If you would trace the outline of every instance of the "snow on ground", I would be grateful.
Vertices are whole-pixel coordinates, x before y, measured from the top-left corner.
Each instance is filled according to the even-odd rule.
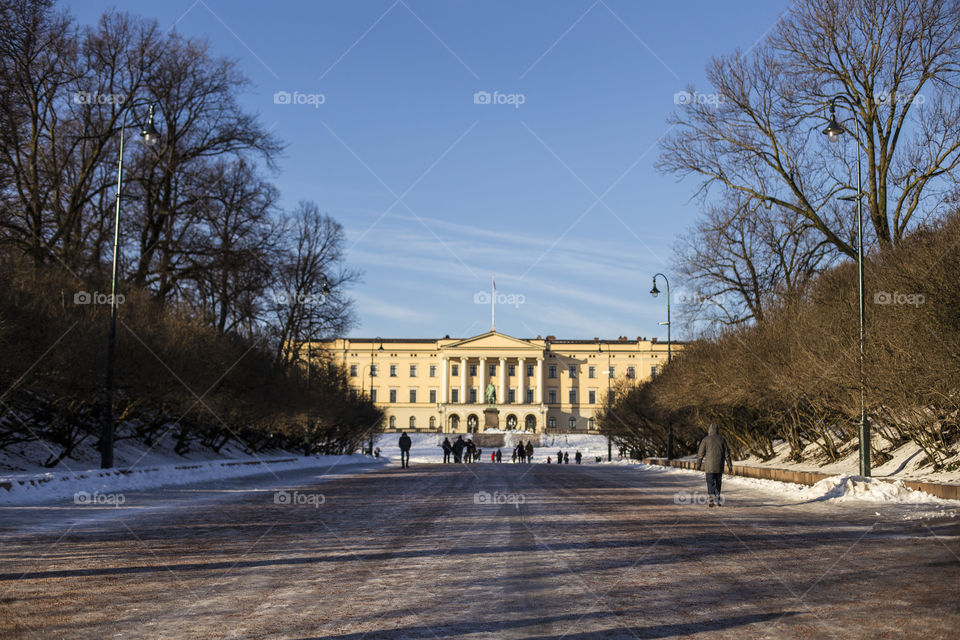
[[[765,479],[751,478],[724,474],[723,486],[761,489],[787,500],[797,502],[830,502],[837,503],[850,502],[873,503],[916,504],[928,505],[934,508],[928,515],[955,517],[960,513],[960,501],[942,499],[907,487],[899,480],[890,482],[875,478],[867,478],[855,475],[837,475],[822,480],[811,486]],[[703,472],[686,469],[634,463],[627,466],[647,472],[675,474],[704,477]]]
[[[534,462],[545,462],[548,455],[555,461],[557,451],[561,450],[570,454],[571,464],[577,449],[582,453],[584,463],[594,463],[597,456],[606,461],[607,451],[607,438],[596,434],[539,434],[523,431],[486,431],[480,435],[493,434],[503,435],[505,442],[501,449],[504,462],[510,462],[512,450],[520,442],[532,441],[535,447]],[[442,446],[444,438],[449,437],[452,443],[456,440],[457,434],[410,433],[412,444],[410,458],[412,463],[433,463],[442,462],[443,457]],[[374,445],[381,448],[381,455],[398,464],[400,460],[400,453],[398,445],[399,433],[387,433],[379,436]],[[482,447],[480,462],[491,463],[490,454],[495,452],[497,448]],[[473,434],[462,434],[465,440]]]
[[[918,467],[927,455],[915,444],[908,442],[889,452],[893,457],[884,464],[875,466],[872,470],[873,477],[953,484],[960,483],[960,469],[953,471],[932,471],[930,466]],[[823,465],[813,461],[795,463],[788,459],[789,447],[787,443],[781,441],[774,444],[774,458],[764,461],[752,456],[744,460],[734,462],[747,466],[779,468],[795,471],[816,472],[831,475],[853,475],[859,471],[859,452],[855,449],[839,461]],[[872,443],[874,449],[886,450],[890,445],[881,436],[874,434]],[[804,451],[805,455],[816,455],[817,449],[816,444],[808,444]],[[945,465],[952,463],[960,463],[960,454],[945,461]]]
[[[77,504],[121,506],[125,492],[247,476],[321,467],[334,467],[381,466],[385,463],[366,456],[353,455],[349,456],[296,456],[260,458],[247,457],[242,459],[192,462],[158,465],[141,465],[130,468],[94,469],[30,473],[0,473],[0,505],[7,505],[46,502],[72,497]]]

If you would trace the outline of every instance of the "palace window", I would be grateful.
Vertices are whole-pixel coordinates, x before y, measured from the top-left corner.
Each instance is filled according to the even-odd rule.
[[[591,404],[596,404],[596,390],[589,390],[588,395],[588,403]]]
[[[477,389],[472,387],[469,391],[469,401],[472,405],[477,403]]]
[[[615,365],[610,365],[608,371],[608,373],[611,379],[615,378],[616,376],[616,369]]]
[[[429,392],[429,402],[432,403],[436,403],[437,401],[437,390],[435,389],[430,389]]]
[[[376,364],[372,365],[371,366],[371,371],[370,373],[371,377],[377,377],[378,375],[378,367]]]
[[[530,364],[531,365],[526,365],[526,373],[527,377],[533,377],[534,375],[534,365]]]
[[[511,404],[517,403],[516,402],[516,389],[512,388],[508,390],[508,395],[507,402]]]
[[[409,373],[410,377],[417,377],[417,365],[413,364],[412,363],[409,367]]]
[[[453,388],[455,389],[451,389],[451,402],[454,403],[458,403],[459,401],[459,389]]]
[[[575,389],[570,389],[569,392],[569,403],[572,404],[576,404],[577,402],[577,390]]]
[[[455,376],[459,376],[459,365],[457,364],[452,364],[451,367],[451,375],[457,377]]]
[[[658,367],[656,366],[651,366],[651,370],[650,374],[651,378],[656,377],[656,376],[658,372]]]
[[[436,417],[432,415],[429,419],[429,428],[431,429],[435,429],[436,427]]]
[[[577,366],[575,365],[569,365],[568,368],[568,373],[570,378],[577,378]]]
[[[548,392],[548,404],[557,404],[557,389],[549,389]]]
[[[470,376],[475,376],[477,375],[478,365],[476,364],[470,364],[469,367],[469,372]]]
[[[591,418],[588,419],[588,430],[592,430],[596,429],[596,426],[595,419],[591,417]]]
[[[576,429],[577,425],[577,420],[575,417],[571,416],[568,421],[569,428],[572,429]]]
[[[635,366],[628,366],[627,368],[626,377],[630,379],[635,379],[636,377],[636,370]]]
[[[410,416],[409,421],[409,428],[411,429],[415,429],[416,427],[416,420],[415,416]]]
[[[534,391],[531,389],[527,389],[526,392],[526,403],[531,405],[534,401]]]
[[[396,417],[394,416],[390,416],[389,421],[389,426],[392,430],[396,428]]]
[[[409,392],[409,402],[412,403],[416,403],[417,401],[417,390],[415,389],[410,389]]]
[[[354,364],[350,364],[350,376],[353,377],[358,377],[358,365]]]
[[[389,402],[394,403],[398,402],[397,401],[397,390],[395,389],[390,389],[389,392]]]
[[[393,364],[389,365],[389,373],[390,377],[397,377],[398,373],[397,374],[398,369],[397,365]]]
[[[514,364],[508,364],[508,376],[512,377],[516,375],[516,365]]]
[[[374,388],[370,390],[370,399],[373,403],[377,401],[377,390],[378,389]]]
[[[588,369],[588,378],[596,378],[596,367],[594,366],[589,366]]]
[[[429,377],[437,377],[437,365],[430,365],[429,368]]]
[[[556,418],[552,417],[551,416],[548,420],[547,424],[548,428],[556,428],[557,424]]]
[[[549,365],[548,370],[548,377],[552,379],[553,379],[557,378],[557,366],[555,365]]]

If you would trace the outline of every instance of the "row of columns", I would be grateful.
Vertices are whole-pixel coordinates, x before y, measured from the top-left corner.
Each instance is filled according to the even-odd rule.
[[[518,375],[517,404],[526,404],[526,358],[518,358]],[[500,357],[498,372],[498,404],[506,403],[507,390],[506,357]],[[449,402],[449,376],[450,360],[447,356],[441,359],[441,402],[445,403]],[[468,357],[460,357],[460,386],[459,397],[460,403],[467,403],[467,393]],[[535,404],[543,404],[543,358],[537,358],[536,373]],[[480,401],[487,385],[487,357],[479,357],[479,372],[478,370]]]

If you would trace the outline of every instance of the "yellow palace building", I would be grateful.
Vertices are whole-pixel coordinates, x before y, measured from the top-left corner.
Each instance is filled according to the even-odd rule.
[[[466,339],[373,339],[345,338],[323,343],[326,351],[342,362],[355,389],[368,396],[386,413],[386,430],[445,432],[478,432],[485,428],[522,429],[537,432],[588,432],[596,428],[593,414],[612,387],[623,378],[634,384],[654,376],[667,361],[669,344],[644,339],[590,340],[559,340],[552,336],[522,339],[492,331]]]

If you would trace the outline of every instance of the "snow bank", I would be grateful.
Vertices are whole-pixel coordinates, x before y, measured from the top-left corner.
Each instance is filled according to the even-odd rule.
[[[800,492],[806,499],[822,501],[830,500],[839,502],[852,501],[903,503],[960,504],[960,501],[944,500],[923,492],[910,489],[900,480],[891,482],[854,475],[839,475],[824,479]]]
[[[294,457],[264,460],[253,459],[208,461],[148,466],[124,469],[94,469],[82,471],[0,474],[0,505],[45,502],[71,498],[79,504],[114,504],[123,500],[122,492],[261,474],[278,473],[284,471],[326,467],[339,468],[382,465],[385,461],[378,461],[366,456],[330,456]]]
[[[724,474],[724,486],[739,486],[756,488],[780,495],[785,498],[806,502],[860,502],[939,505],[954,507],[960,506],[960,501],[942,499],[932,495],[906,487],[901,480],[887,481],[850,474],[833,476],[822,480],[811,486],[765,479],[751,478]],[[704,474],[700,471],[655,465],[639,464],[631,464],[630,467],[647,472],[684,474],[703,478]]]

